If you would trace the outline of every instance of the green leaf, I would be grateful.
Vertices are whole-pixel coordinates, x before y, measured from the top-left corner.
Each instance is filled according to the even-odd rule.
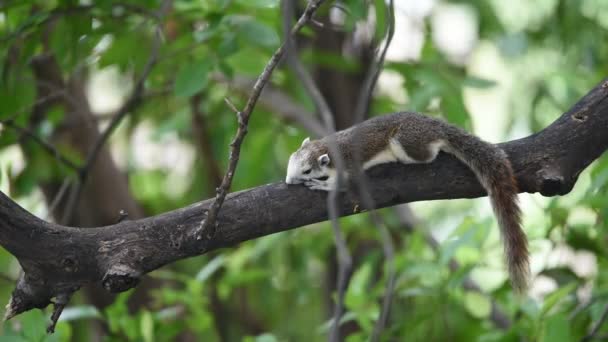
[[[216,271],[221,267],[224,265],[226,257],[223,255],[219,255],[212,260],[203,267],[198,273],[195,278],[198,281],[203,282],[207,279]]]
[[[464,303],[466,308],[471,315],[477,318],[485,318],[489,316],[491,312],[491,303],[489,299],[485,296],[477,292],[466,292],[464,299]]]
[[[371,263],[368,262],[358,269],[357,269],[352,277],[345,295],[345,305],[350,309],[356,310],[365,307],[370,300],[368,289],[369,280],[372,272]]]
[[[387,18],[388,13],[387,12],[388,7],[385,0],[375,0],[374,2],[376,17],[375,37],[377,40],[381,40],[387,30],[387,22],[389,22],[390,18]]]
[[[541,317],[547,314],[552,308],[573,291],[577,287],[577,283],[571,283],[562,287],[558,290],[554,292],[550,295],[546,297],[542,308],[540,313]]]
[[[464,78],[463,82],[463,86],[474,88],[485,89],[493,87],[497,85],[496,81],[481,78],[469,75]]]
[[[142,335],[145,342],[152,342],[155,340],[154,337],[154,321],[152,315],[149,311],[143,311],[140,323],[141,335]]]
[[[237,52],[239,48],[236,38],[236,34],[231,32],[226,34],[222,37],[222,42],[218,46],[217,51],[217,55],[222,58],[229,56]]]
[[[242,6],[258,8],[274,8],[278,7],[279,3],[279,0],[237,0],[236,2]]]
[[[110,46],[101,56],[99,62],[99,67],[101,68],[111,65],[117,65],[123,71],[127,70],[130,67],[135,67],[136,69],[143,68],[146,62],[149,57],[150,45],[149,37],[148,37],[137,31],[131,32],[121,32],[118,35],[114,36]]]
[[[268,333],[267,333],[260,335],[256,336],[255,341],[256,342],[278,342],[278,340],[275,335]]]
[[[543,330],[541,336],[539,340],[541,342],[564,342],[573,341],[571,330],[571,322],[565,314],[558,314],[552,316],[548,318],[543,326]]]
[[[64,309],[60,317],[59,321],[70,321],[84,319],[101,318],[101,314],[96,307],[89,305],[82,305],[80,306],[74,306]]]
[[[274,29],[263,23],[252,19],[244,21],[239,24],[238,35],[248,44],[252,44],[257,45],[261,47],[268,48],[274,48],[280,44],[280,39],[277,33]]]
[[[47,320],[42,310],[32,310],[27,312],[26,312],[19,316],[22,326],[22,334],[27,340],[32,341],[42,341],[46,335],[46,330]]]
[[[184,65],[178,72],[175,81],[174,92],[177,97],[189,97],[204,89],[208,82],[208,74],[211,68],[210,62],[206,61],[199,61],[194,63]]]

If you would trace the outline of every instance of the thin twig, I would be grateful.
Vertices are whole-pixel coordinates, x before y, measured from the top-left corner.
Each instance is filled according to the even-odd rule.
[[[606,320],[608,317],[608,304],[606,304],[602,312],[601,316],[593,326],[590,332],[586,336],[581,339],[581,342],[584,342],[592,340],[595,338],[603,324]]]
[[[582,303],[575,308],[568,316],[568,319],[571,320],[575,319],[577,315],[586,310],[592,305],[598,301],[607,297],[608,296],[608,292],[604,291],[596,294],[588,300],[586,302]]]
[[[357,181],[364,206],[370,209],[370,217],[373,223],[378,229],[380,233],[380,238],[387,267],[386,274],[386,286],[382,302],[382,307],[379,319],[376,321],[372,335],[371,341],[378,341],[387,323],[395,287],[396,274],[394,262],[394,244],[389,231],[385,223],[375,210],[375,204],[368,187],[367,180],[361,168],[361,164],[357,162],[356,165],[359,171],[357,173],[359,177]],[[362,121],[371,101],[377,80],[384,63],[386,52],[394,34],[395,19],[394,14],[394,1],[390,0],[388,8],[387,34],[386,43],[383,48],[382,52],[376,65],[370,68],[361,92],[366,92],[359,96],[355,114],[355,123]]]
[[[135,85],[133,92],[129,98],[120,108],[110,122],[108,126],[98,139],[88,155],[83,168],[83,173],[86,173],[93,164],[102,148],[121,121],[140,103],[144,90],[144,84],[152,69],[155,65],[157,61],[162,40],[162,29],[159,25],[155,31],[155,38],[149,60],[147,62],[140,76]],[[168,9],[172,1],[173,0],[165,0],[161,6],[160,12],[164,15]]]
[[[358,123],[362,121],[373,97],[373,92],[381,71],[382,71],[387,51],[393,38],[395,29],[395,17],[394,0],[390,0],[388,8],[388,23],[386,40],[376,64],[369,69],[357,100],[357,104],[355,112],[355,123]]]
[[[283,43],[275,52],[254,84],[252,92],[243,110],[237,113],[238,123],[238,128],[235,136],[230,145],[230,154],[228,167],[220,185],[216,190],[216,195],[215,200],[208,211],[205,218],[201,222],[200,227],[196,235],[198,240],[203,239],[203,235],[208,241],[215,233],[215,228],[217,216],[231,185],[232,181],[239,158],[241,145],[247,132],[247,127],[249,119],[263,89],[268,82],[272,73],[278,64],[284,53],[285,49],[285,43]],[[310,21],[314,13],[325,0],[310,0],[304,12],[291,31],[292,36],[296,34],[300,29]]]
[[[169,10],[171,6],[172,0],[164,0],[159,8],[157,17],[158,23],[155,32],[155,37],[149,59],[144,67],[142,73],[136,82],[132,93],[128,99],[119,109],[107,127],[96,141],[88,154],[84,164],[79,171],[79,181],[74,184],[66,210],[64,214],[63,222],[67,222],[72,216],[75,207],[78,202],[90,171],[103,147],[111,135],[123,119],[139,105],[143,97],[144,91],[144,84],[152,69],[156,64],[158,60],[159,52],[162,41],[162,20]]]
[[[53,311],[51,317],[51,321],[47,328],[47,333],[54,333],[56,325],[61,314],[67,304],[68,304],[73,292],[65,293],[56,296],[55,301],[53,304]]]
[[[331,329],[329,335],[329,340],[333,342],[340,341],[340,323],[344,309],[344,297],[352,272],[352,256],[349,250],[338,220],[339,215],[338,208],[339,192],[342,187],[345,164],[335,141],[330,140],[328,145],[337,170],[337,188],[329,193],[327,200],[328,212],[332,227],[337,254],[338,275],[337,280],[337,298],[335,302]],[[288,30],[291,25],[291,20],[295,10],[295,4],[293,0],[285,0],[282,7],[283,17],[283,29],[285,33],[286,56],[288,63],[303,84],[305,89],[323,118],[326,132],[335,133],[334,115],[323,95],[306,69],[304,65],[299,61],[295,37],[288,34]]]
[[[295,6],[294,0],[284,0],[282,5],[283,19],[283,29],[285,33],[285,50],[286,60],[304,86],[305,89],[320,113],[328,130],[333,133],[335,130],[333,119],[335,117],[330,108],[329,105],[307,70],[298,57],[297,47],[295,38],[288,34],[292,21],[291,19],[294,14]]]
[[[378,230],[380,234],[380,239],[383,249],[384,258],[387,266],[386,275],[386,285],[382,302],[382,307],[380,316],[376,322],[374,328],[370,341],[378,341],[382,332],[386,326],[394,293],[396,275],[394,263],[394,244],[392,238],[385,222],[378,214],[375,210],[375,204],[370,192],[366,177],[361,167],[361,164],[359,159],[360,153],[354,153],[354,164],[356,171],[354,174],[356,182],[358,186],[361,203],[363,210],[369,210],[372,223]]]
[[[77,172],[80,170],[79,166],[77,165],[66,157],[54,146],[43,139],[39,137],[33,132],[27,128],[18,126],[11,119],[6,121],[1,121],[0,123],[15,130],[24,135],[28,137],[34,141],[39,145],[48,153],[60,162],[69,168]]]
[[[340,323],[344,309],[344,301],[346,289],[348,285],[352,271],[352,265],[353,263],[351,254],[348,248],[340,227],[338,219],[338,189],[330,192],[327,200],[328,210],[331,222],[336,248],[338,265],[337,288],[337,297],[335,302],[331,330],[330,329],[329,341],[333,342],[337,342],[341,340],[340,335]],[[338,172],[337,184],[340,184],[340,172]]]

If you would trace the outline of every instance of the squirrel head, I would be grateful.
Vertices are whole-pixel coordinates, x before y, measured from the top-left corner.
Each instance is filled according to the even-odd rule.
[[[332,167],[328,149],[326,145],[319,140],[312,141],[307,137],[302,143],[301,147],[290,156],[287,171],[287,175],[285,181],[288,184],[297,184],[306,183],[310,181],[316,181],[327,182],[334,174]]]

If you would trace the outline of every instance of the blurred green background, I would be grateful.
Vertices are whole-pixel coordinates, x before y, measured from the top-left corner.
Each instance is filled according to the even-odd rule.
[[[236,120],[224,97],[242,107],[253,82],[283,38],[279,0],[174,0],[163,14],[158,0],[123,1],[9,0],[0,2],[0,156],[0,189],[39,217],[74,226],[90,227],[115,223],[121,209],[127,209],[131,219],[165,212],[212,196],[227,163],[229,143],[236,129]],[[572,193],[558,198],[521,194],[525,228],[530,240],[534,278],[529,296],[515,298],[506,278],[496,224],[487,199],[438,201],[380,210],[396,246],[396,288],[383,341],[574,341],[586,336],[608,306],[607,256],[608,158],[600,158],[582,173]],[[608,2],[603,0],[469,0],[395,0],[395,33],[373,98],[366,111],[367,117],[395,111],[414,110],[442,117],[494,143],[525,136],[546,127],[607,75],[608,63]],[[251,241],[236,247],[185,260],[152,272],[136,290],[112,297],[96,286],[81,290],[66,309],[54,335],[44,333],[50,311],[30,311],[4,324],[0,341],[326,341],[336,286],[336,253],[329,223],[321,223]],[[297,39],[300,56],[332,108],[338,129],[352,126],[362,84],[386,35],[387,5],[383,0],[327,1]],[[283,180],[288,156],[310,134],[301,118],[321,122],[300,81],[285,63],[279,65],[252,116],[232,191]],[[343,333],[347,341],[367,341],[378,318],[386,283],[386,267],[378,232],[365,214],[340,219],[354,262],[354,272],[346,291]],[[69,199],[79,175],[44,149],[34,136],[53,146],[67,159],[81,166],[94,141],[130,95],[154,51],[155,32],[159,27],[163,32],[156,63],[144,83],[143,98],[123,120],[94,165],[71,213]],[[0,303],[6,303],[21,268],[13,257],[0,249]],[[465,290],[469,277],[482,291]],[[608,327],[601,327],[596,337],[608,338]],[[300,14],[306,2],[299,1],[296,11]]]

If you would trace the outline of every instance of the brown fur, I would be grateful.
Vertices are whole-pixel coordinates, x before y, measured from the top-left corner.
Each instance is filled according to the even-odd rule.
[[[328,147],[330,142],[335,142],[349,172],[354,167],[355,157],[362,163],[369,160],[377,154],[387,148],[391,138],[396,139],[408,156],[416,162],[432,162],[437,154],[430,148],[430,144],[437,141],[445,141],[445,146],[441,149],[454,155],[472,170],[488,193],[498,220],[506,256],[506,261],[512,284],[516,291],[523,292],[527,289],[529,276],[529,259],[526,236],[521,226],[520,211],[517,201],[518,188],[511,165],[505,153],[500,148],[483,141],[461,129],[437,119],[413,113],[397,113],[377,117],[366,121],[358,125],[319,140],[310,142],[314,152],[309,156],[312,165],[316,165],[316,157],[326,153],[333,159]]]

